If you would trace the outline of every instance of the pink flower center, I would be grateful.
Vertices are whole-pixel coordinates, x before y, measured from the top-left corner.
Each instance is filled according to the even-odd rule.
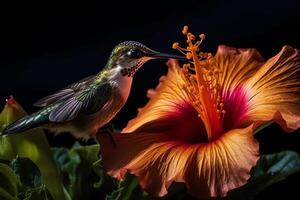
[[[222,128],[224,132],[225,132],[231,129],[238,128],[241,126],[243,120],[246,113],[248,109],[248,98],[245,91],[242,87],[237,87],[226,93],[223,98],[224,98],[224,109],[226,110],[226,114],[224,117],[222,124]]]
[[[178,110],[174,112],[169,115],[167,121],[169,121],[171,125],[172,124],[173,124],[171,129],[169,129],[169,135],[171,135],[173,139],[185,142],[191,144],[202,143],[206,143],[208,142],[208,138],[205,126],[202,120],[198,117],[198,113],[191,104],[183,103],[179,108],[178,106]]]
[[[203,121],[199,118],[197,110],[193,106],[192,104],[186,102],[182,102],[177,104],[167,115],[156,120],[145,123],[136,130],[135,132],[159,133],[163,133],[170,137],[170,140],[174,140],[190,144],[207,143],[208,141],[207,132]]]

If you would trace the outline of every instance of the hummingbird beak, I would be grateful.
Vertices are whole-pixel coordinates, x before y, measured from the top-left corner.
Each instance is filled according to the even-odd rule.
[[[186,58],[187,57],[182,56],[169,54],[157,52],[152,52],[154,53],[151,53],[147,55],[146,56],[153,59],[175,59],[184,61],[189,62],[191,61]]]

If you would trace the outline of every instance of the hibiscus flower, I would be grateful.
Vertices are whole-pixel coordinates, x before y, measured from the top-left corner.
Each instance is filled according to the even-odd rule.
[[[128,172],[137,176],[140,184],[146,191],[155,196],[165,196],[172,182],[185,182],[188,193],[199,198],[207,198],[219,196],[226,196],[227,192],[245,184],[250,176],[250,171],[259,158],[259,146],[253,135],[254,131],[263,124],[272,121],[279,123],[284,130],[291,131],[300,127],[300,61],[299,50],[285,45],[278,54],[266,61],[261,56],[255,49],[240,49],[223,46],[219,46],[215,57],[208,53],[200,52],[199,47],[205,37],[202,33],[199,40],[195,41],[196,37],[185,27],[183,32],[187,37],[187,48],[180,47],[176,42],[172,47],[184,53],[192,62],[181,67],[174,59],[167,62],[169,69],[167,75],[161,78],[157,88],[148,91],[149,101],[144,108],[140,109],[137,117],[131,120],[123,130],[121,134],[113,134],[117,146],[112,145],[109,138],[104,134],[98,135],[104,167],[111,176],[120,179]]]

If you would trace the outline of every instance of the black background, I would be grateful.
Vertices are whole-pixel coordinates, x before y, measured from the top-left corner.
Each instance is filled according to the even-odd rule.
[[[223,44],[236,47],[252,47],[258,49],[265,58],[275,55],[285,43],[300,49],[300,17],[299,4],[296,0],[272,1],[253,0],[249,1],[223,1],[215,0],[199,1],[193,0],[167,3],[162,1],[141,1],[137,2],[129,1],[83,1],[79,2],[73,1],[26,1],[20,2],[12,1],[4,3],[0,6],[1,15],[0,40],[0,88],[1,106],[5,104],[5,100],[11,93],[29,113],[37,110],[32,105],[36,100],[86,76],[96,73],[105,65],[107,57],[114,46],[120,42],[127,40],[134,40],[139,41],[156,50],[171,53],[175,52],[170,48],[174,41],[184,42],[181,32],[183,25],[189,25],[191,31],[196,34],[204,33],[208,36],[203,45],[204,50],[215,53],[218,44]],[[145,64],[135,77],[129,100],[123,109],[116,117],[113,122],[118,129],[125,126],[127,121],[135,116],[137,108],[142,106],[147,102],[146,93],[147,89],[154,87],[158,83],[158,78],[166,72],[165,61],[156,60]],[[262,153],[271,153],[286,150],[294,150],[300,152],[300,132],[286,134],[275,123],[257,135]],[[297,174],[270,188],[259,196],[262,199],[275,195],[288,198],[294,195],[299,196],[297,180],[300,176]],[[51,146],[64,146],[69,147],[74,143],[74,139],[66,134],[55,137],[47,133]]]

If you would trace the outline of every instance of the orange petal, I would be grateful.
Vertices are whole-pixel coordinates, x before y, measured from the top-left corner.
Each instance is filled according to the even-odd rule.
[[[182,89],[184,82],[180,74],[179,69],[179,64],[174,60],[168,60],[167,64],[169,68],[167,76],[163,76],[160,80],[160,82],[155,90],[149,90],[148,95],[151,99],[144,108],[140,109],[138,114],[136,118],[130,121],[129,122],[123,132],[131,132],[135,130],[144,124],[150,122],[168,115],[174,111],[178,110],[181,106],[181,104],[189,101],[187,96]]]
[[[247,120],[251,123],[255,121],[260,121],[264,122],[272,120],[276,121],[287,131],[291,131],[300,127],[300,54],[298,50],[288,46],[284,46],[280,52],[275,56],[269,59],[244,85],[249,97]]]
[[[195,144],[191,145],[173,140],[169,135],[162,133],[142,133],[114,134],[116,146],[111,145],[109,137],[103,134],[97,136],[101,146],[101,153],[104,167],[110,175],[119,179],[123,178],[126,171],[137,176],[140,184],[145,190],[155,196],[163,196],[167,194],[167,190],[173,181],[178,182],[185,182],[189,193],[200,198],[207,198],[215,196],[225,196],[228,191],[245,184],[250,175],[250,170],[256,163],[259,157],[258,148],[258,144],[253,137],[252,132],[252,126],[242,129],[237,129],[229,131],[217,140],[207,144]]]
[[[254,72],[256,72],[263,63],[264,60],[257,50],[250,48],[246,49],[229,47],[222,45],[220,45],[215,56],[215,62],[217,66],[221,69],[222,73],[220,82],[224,92],[226,93],[234,88],[238,86],[250,77],[251,77]]]

